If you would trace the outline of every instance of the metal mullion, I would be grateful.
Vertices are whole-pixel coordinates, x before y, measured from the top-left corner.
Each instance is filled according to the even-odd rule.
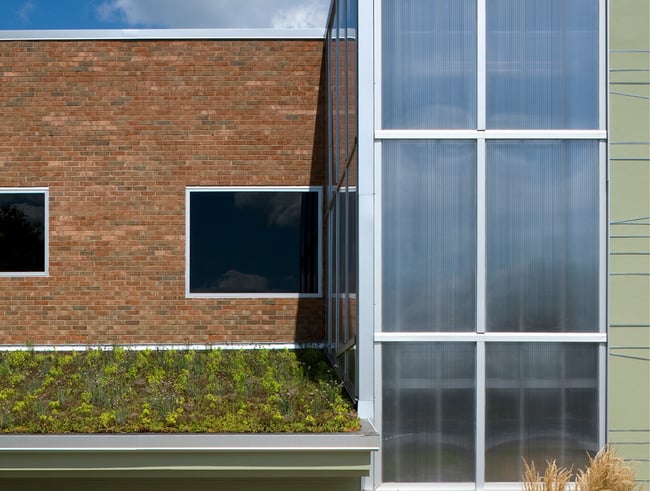
[[[382,46],[382,38],[383,34],[382,27],[382,11],[381,0],[368,0],[368,3],[374,3],[373,15],[373,34],[374,62],[373,73],[374,107],[373,105],[374,112],[373,116],[374,120],[374,129],[382,128],[382,89],[383,85],[382,74],[383,59]],[[364,11],[360,8],[361,0],[360,0],[358,10],[360,12]],[[360,22],[360,16],[357,16],[357,22]],[[357,88],[360,92],[361,87]]]
[[[486,444],[485,440],[486,428],[486,357],[485,342],[480,341],[476,343],[476,375],[475,373],[476,387],[475,429],[476,433],[475,438],[475,482],[477,491],[483,491],[485,484],[485,454]]]
[[[486,177],[486,141],[478,138],[477,142],[476,195],[477,196],[476,203],[477,212],[476,217],[476,224],[477,228],[476,233],[476,333],[485,333],[486,329],[486,252],[487,249],[486,238],[487,231],[486,228],[486,190],[487,186]]]
[[[524,333],[516,332],[489,332],[483,333],[442,331],[444,332],[375,332],[374,341],[383,343],[394,342],[459,342],[514,343],[605,343],[607,339],[607,334],[603,332],[528,332]]]
[[[599,128],[605,131],[608,127],[608,97],[607,93],[608,81],[608,68],[607,45],[608,22],[607,13],[607,0],[599,0],[599,17],[598,21],[599,27],[599,35],[598,39],[599,45],[599,66],[598,70],[599,86]]]
[[[581,130],[569,129],[488,129],[484,130],[468,129],[377,129],[374,134],[375,138],[384,140],[393,139],[405,140],[409,139],[426,140],[464,140],[482,138],[489,140],[603,140],[607,138],[606,130],[594,129]]]
[[[598,412],[599,448],[603,448],[607,441],[607,412],[608,390],[607,378],[608,348],[606,343],[602,343],[598,348],[598,371],[598,384],[599,388],[598,393]]]
[[[599,324],[598,328],[600,332],[607,332],[608,317],[607,300],[607,276],[609,269],[608,244],[609,223],[608,210],[608,183],[607,156],[607,143],[602,140],[599,144],[599,160],[598,164],[599,168],[599,182],[598,186],[599,206],[598,216],[599,220],[599,230],[598,234],[599,238]]]
[[[486,36],[487,31],[486,22],[487,13],[486,8],[486,0],[477,0],[477,10],[476,14],[477,30],[477,50],[476,54],[477,58],[476,62],[477,74],[477,130],[486,130],[486,86],[487,70],[486,63],[487,61],[486,48],[487,41]]]

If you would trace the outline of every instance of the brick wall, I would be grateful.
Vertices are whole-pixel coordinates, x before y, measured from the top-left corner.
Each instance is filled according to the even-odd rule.
[[[323,339],[323,302],[319,299],[185,299],[185,186],[270,185],[323,185],[325,169],[325,88],[321,89],[323,43],[319,40],[228,40],[154,41],[0,41],[0,187],[50,187],[49,277],[0,278],[0,344],[68,344],[285,342]]]

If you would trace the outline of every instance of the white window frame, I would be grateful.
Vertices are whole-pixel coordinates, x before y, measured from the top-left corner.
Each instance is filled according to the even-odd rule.
[[[323,261],[322,254],[323,227],[322,223],[323,189],[319,186],[217,186],[186,186],[185,219],[185,298],[322,298],[322,277]],[[238,192],[242,193],[249,192],[316,192],[318,197],[317,224],[318,241],[317,262],[317,293],[311,293],[195,293],[191,293],[190,287],[190,195],[195,192]]]
[[[0,277],[44,277],[49,276],[49,188],[45,187],[0,187],[0,194],[42,194],[44,197],[44,271],[14,271],[0,272]]]

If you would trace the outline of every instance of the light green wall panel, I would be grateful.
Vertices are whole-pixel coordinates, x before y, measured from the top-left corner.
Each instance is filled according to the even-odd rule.
[[[650,430],[650,414],[647,410],[650,406],[650,376],[647,358],[649,353],[646,349],[643,353],[631,352],[627,350],[613,350],[617,355],[609,355],[609,385],[608,389],[609,409],[609,430]],[[635,356],[639,353],[643,356]]]
[[[650,324],[650,276],[610,276],[610,324]]]
[[[624,254],[626,255],[612,255],[610,262],[611,271],[631,272],[640,273],[650,273],[650,256],[647,255],[647,251],[641,251],[638,250],[634,251],[629,251]]]
[[[639,49],[640,46],[650,46],[650,33],[648,28],[650,16],[650,3],[645,0],[610,0],[610,27],[610,49],[614,50],[621,49]]]
[[[610,326],[609,339],[610,348],[617,347],[617,348],[634,346],[639,347],[650,347],[650,329],[647,323],[643,325],[633,326],[620,326],[618,325]]]
[[[617,85],[615,84],[610,86],[610,109],[613,114],[617,113],[628,114],[628,118],[621,118],[616,121],[616,125],[612,125],[610,131],[610,138],[615,142],[632,142],[647,141],[650,130],[650,124],[646,118],[638,110],[638,106],[647,106],[650,101],[641,97],[648,97],[650,93],[648,86],[630,85]]]
[[[650,254],[650,171],[650,2],[646,0],[609,0],[609,96],[610,222],[627,222],[610,224],[609,333],[608,382],[608,441],[617,447],[619,455],[631,461],[637,460],[637,479],[650,483]]]
[[[647,216],[650,211],[650,161],[613,161],[610,166],[610,220],[614,222]],[[649,235],[650,226],[613,224],[610,229],[611,235]]]
[[[650,250],[650,235],[643,236],[641,229],[638,234],[634,230],[632,231],[627,230],[616,234],[613,233],[610,242],[610,253],[626,253],[638,251],[646,251]],[[637,237],[632,238],[633,235]],[[650,259],[648,261],[650,264]]]

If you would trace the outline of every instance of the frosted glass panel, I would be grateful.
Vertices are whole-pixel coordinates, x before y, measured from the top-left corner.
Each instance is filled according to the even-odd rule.
[[[543,466],[547,460],[557,459],[558,465],[584,467],[587,450],[593,455],[598,449],[598,345],[547,343],[525,344],[521,343],[499,344],[487,343],[486,348],[487,376],[486,425],[486,481],[519,481],[522,472],[520,459],[534,460],[538,467]]]
[[[382,103],[383,127],[388,129],[405,128],[474,128],[476,124],[476,13],[475,0],[383,0],[382,5]]]
[[[598,0],[487,0],[487,123],[489,128],[598,128]]]
[[[383,279],[382,283],[383,331],[473,331],[475,324],[476,184],[475,162],[476,158],[475,142],[439,142],[391,141],[384,143],[383,167],[382,248]]]
[[[598,331],[598,273],[599,269],[598,200],[598,143],[574,141],[487,142],[487,328],[491,331],[537,332],[542,331]]]
[[[471,343],[448,343],[440,344],[418,343],[392,343],[383,345],[383,429],[382,433],[383,465],[383,481],[388,482],[454,482],[474,480],[475,442],[474,416],[475,404],[475,345]]]

